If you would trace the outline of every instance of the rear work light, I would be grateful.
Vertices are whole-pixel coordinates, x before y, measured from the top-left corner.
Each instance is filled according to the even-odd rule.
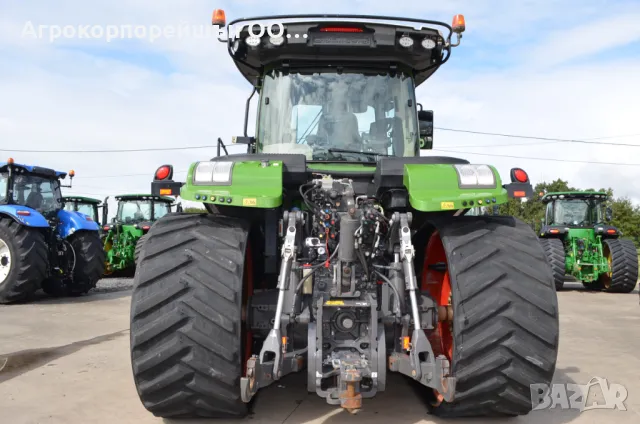
[[[172,177],[173,171],[173,167],[170,165],[163,165],[156,170],[154,177],[155,180],[160,180],[171,179]]]
[[[528,174],[523,170],[519,168],[513,168],[511,171],[511,178],[512,182],[514,182],[525,183],[529,181]]]

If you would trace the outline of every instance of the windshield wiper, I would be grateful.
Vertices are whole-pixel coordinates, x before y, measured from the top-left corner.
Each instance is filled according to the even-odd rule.
[[[339,148],[330,148],[326,150],[330,153],[348,153],[359,154],[369,156],[378,156],[389,157],[392,155],[379,153],[371,152],[364,152],[356,150],[343,149]]]

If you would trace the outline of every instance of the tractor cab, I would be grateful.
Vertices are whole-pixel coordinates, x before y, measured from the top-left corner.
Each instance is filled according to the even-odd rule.
[[[172,212],[172,208],[175,207],[173,198],[167,197],[155,196],[147,194],[135,194],[131,195],[127,195],[115,196],[118,202],[118,206],[116,215],[113,219],[113,223],[123,225],[129,226],[146,231],[150,228],[154,221]]]
[[[603,192],[554,192],[545,194],[541,200],[545,205],[545,215],[542,221],[541,235],[549,237],[563,237],[570,233],[575,235],[580,234],[584,235],[592,231],[597,235],[605,237],[619,237],[619,231],[608,224],[612,218],[611,208],[607,206],[608,194]]]
[[[230,22],[228,44],[229,52],[239,70],[260,95],[256,138],[236,138],[235,142],[250,144],[250,151],[257,153],[302,153],[308,161],[337,162],[375,162],[378,157],[418,157],[422,148],[429,148],[432,142],[433,112],[422,110],[415,97],[415,89],[447,61],[452,47],[458,45],[451,42],[452,30],[460,37],[465,25],[461,17],[454,20],[454,28],[441,22],[381,17],[364,21],[359,16],[337,15],[276,16],[270,19],[291,20],[282,25],[280,34],[257,36],[248,30],[262,18]],[[450,31],[446,37],[440,29]]]
[[[17,216],[28,222],[31,216],[31,211],[38,214],[47,219],[55,218],[58,211],[63,208],[63,200],[61,192],[61,180],[66,177],[68,173],[56,171],[52,169],[13,163],[13,158],[5,163],[0,163],[0,204],[9,205],[14,209]],[[71,179],[74,175],[72,170],[69,174]]]
[[[64,209],[66,210],[79,212],[90,217],[94,221],[100,225],[101,219],[98,211],[104,207],[101,201],[97,199],[79,196],[63,196]]]

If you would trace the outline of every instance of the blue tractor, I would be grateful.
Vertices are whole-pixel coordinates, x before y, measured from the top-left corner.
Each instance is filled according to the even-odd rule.
[[[6,162],[0,162],[0,303],[9,303],[28,300],[40,287],[49,295],[60,296],[71,296],[85,294],[94,287],[104,271],[105,256],[99,234],[99,227],[93,218],[76,211],[65,210],[61,189],[62,185],[61,181],[67,177],[67,173],[41,167],[17,164],[11,158]],[[71,170],[68,175],[71,181],[75,173]]]

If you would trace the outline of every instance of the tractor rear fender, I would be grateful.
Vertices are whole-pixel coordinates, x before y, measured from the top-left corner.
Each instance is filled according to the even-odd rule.
[[[482,165],[455,164],[404,164],[404,170],[403,183],[409,194],[409,200],[412,207],[419,211],[428,212],[465,209],[480,206],[492,206],[506,203],[509,198],[508,190],[503,186],[498,171],[492,166],[483,166],[485,173],[489,168],[494,178],[483,178],[478,185],[475,177],[469,178],[459,176],[461,171],[463,173],[473,168],[464,169],[460,167],[477,167]]]
[[[283,193],[283,161],[277,160],[234,160],[227,162],[223,160],[200,162],[191,165],[185,182],[181,189],[180,197],[185,200],[221,205],[268,209],[276,208],[282,205]],[[218,167],[215,172],[216,183],[204,180],[204,175],[211,175],[213,165]],[[157,185],[161,183],[153,181]]]
[[[57,215],[57,216],[60,221],[58,228],[58,232],[61,237],[65,238],[79,230],[93,231],[99,231],[99,228],[98,224],[86,215],[75,211],[60,210]]]
[[[20,224],[30,227],[39,228],[47,228],[50,226],[46,218],[41,214],[35,210],[25,206],[17,205],[0,205],[0,218],[9,218],[14,220]]]

